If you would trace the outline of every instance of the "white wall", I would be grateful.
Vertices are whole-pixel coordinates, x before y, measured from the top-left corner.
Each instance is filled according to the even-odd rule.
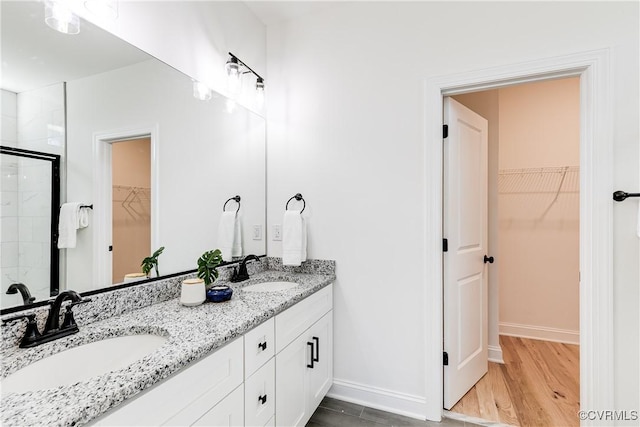
[[[271,225],[281,222],[284,202],[297,191],[305,196],[309,218],[309,257],[336,259],[338,280],[335,289],[335,380],[341,393],[392,410],[424,414],[425,378],[425,325],[433,315],[425,310],[424,289],[441,283],[425,283],[424,212],[430,201],[424,199],[424,81],[429,77],[603,48],[611,48],[613,92],[615,183],[621,189],[639,189],[638,102],[638,3],[544,2],[529,3],[519,2],[433,2],[381,3],[340,3],[317,13],[268,28],[268,67],[270,90],[268,105],[268,220]],[[639,386],[639,245],[634,233],[636,203],[617,204],[614,209],[615,399],[617,409],[638,408]],[[269,242],[268,253],[274,257],[282,254],[279,242]],[[611,203],[610,194],[602,194],[602,203]]]
[[[264,254],[264,240],[251,240],[251,225],[264,226],[265,190],[263,181],[265,173],[265,124],[262,118],[240,107],[229,114],[224,98],[218,96],[206,102],[193,98],[190,79],[154,59],[141,63],[67,83],[68,146],[67,150],[68,168],[67,200],[94,204],[90,227],[78,231],[76,249],[66,249],[68,287],[78,291],[106,286],[104,281],[95,282],[92,277],[94,262],[92,250],[98,227],[97,212],[112,208],[102,206],[94,193],[94,172],[97,167],[94,156],[94,136],[144,128],[157,128],[157,144],[152,169],[157,170],[157,181],[152,180],[151,188],[157,190],[157,200],[152,199],[152,223],[158,217],[159,227],[154,250],[161,246],[166,247],[159,260],[161,272],[167,274],[197,268],[196,261],[203,252],[217,247],[218,224],[224,202],[238,193],[242,198],[244,253]]]
[[[567,173],[553,172],[502,175],[499,196],[499,244],[503,251],[498,263],[500,286],[500,332],[506,334],[579,343],[579,172],[574,169]],[[579,167],[580,143],[580,78],[570,78],[499,89],[500,128],[500,171],[539,168]]]
[[[265,77],[266,63],[266,28],[242,1],[118,1],[118,18],[114,20],[94,16],[85,9],[81,0],[71,0],[78,5],[76,10],[82,16],[180,71],[206,84],[211,88],[222,94],[227,94],[227,83],[224,65],[229,57],[227,52],[232,52],[259,74]],[[246,84],[245,92],[252,92],[254,88]]]

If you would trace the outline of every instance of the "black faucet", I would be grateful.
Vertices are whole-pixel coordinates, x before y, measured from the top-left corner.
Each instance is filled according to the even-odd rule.
[[[82,299],[78,293],[72,290],[68,290],[60,293],[53,302],[46,322],[44,331],[39,333],[34,313],[28,314],[23,314],[7,319],[3,320],[4,323],[27,317],[28,322],[25,334],[22,339],[19,346],[21,348],[30,348],[42,344],[79,332],[78,326],[75,321],[71,310],[73,306],[91,301],[91,299]],[[59,325],[60,310],[64,301],[71,300],[71,303],[67,305],[62,326]]]
[[[31,295],[27,286],[22,283],[13,283],[7,288],[6,294],[17,294],[19,291],[23,299],[23,304],[26,305],[31,304],[36,298]]]
[[[259,261],[260,260],[258,256],[252,254],[248,255],[241,261],[237,271],[234,266],[234,271],[231,278],[231,282],[239,282],[244,281],[249,279],[249,275],[247,269],[247,265],[246,265],[248,261],[253,260]]]

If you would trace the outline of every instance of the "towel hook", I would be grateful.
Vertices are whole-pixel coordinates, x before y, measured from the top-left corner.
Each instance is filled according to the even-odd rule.
[[[297,193],[288,200],[285,207],[285,210],[288,210],[288,206],[290,201],[294,199],[298,201],[302,200],[303,204],[303,207],[301,211],[300,209],[300,214],[304,211],[306,207],[306,203],[303,197],[300,193]]]
[[[236,214],[239,212],[240,206],[241,197],[238,195],[235,196],[230,198],[224,203],[223,208],[223,213],[226,209],[226,206],[229,201],[234,200],[238,205],[236,212]]]
[[[640,193],[627,193],[623,191],[617,191],[613,193],[613,200],[617,201],[618,202],[624,201],[626,198],[631,197],[640,197]]]

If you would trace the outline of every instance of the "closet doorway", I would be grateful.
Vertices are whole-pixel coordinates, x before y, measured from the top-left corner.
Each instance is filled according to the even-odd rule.
[[[111,143],[112,208],[112,283],[120,283],[124,281],[127,274],[141,273],[141,261],[151,254],[151,144],[149,136],[119,141]]]
[[[488,188],[487,255],[494,256],[495,264],[485,264],[484,273],[488,276],[487,303],[478,310],[489,320],[484,335],[488,362],[485,375],[456,403],[450,406],[452,417],[458,414],[514,425],[548,424],[578,425],[579,397],[579,234],[580,83],[579,76],[525,84],[452,96],[456,101],[488,120]],[[445,323],[450,308],[444,292]],[[447,336],[445,332],[445,351],[447,351]]]

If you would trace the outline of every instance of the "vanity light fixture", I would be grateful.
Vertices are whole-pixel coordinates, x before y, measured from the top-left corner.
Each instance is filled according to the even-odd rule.
[[[193,80],[193,96],[198,99],[204,101],[209,101],[212,97],[212,90],[207,86],[201,82]]]
[[[116,19],[118,16],[118,0],[85,0],[84,3],[85,8],[98,17],[102,17],[112,19]]]
[[[72,12],[70,2],[69,0],[45,0],[45,23],[51,28],[65,34],[78,34],[80,31],[80,22],[79,17]]]
[[[230,57],[226,63],[225,67],[228,77],[228,83],[229,89],[232,95],[235,96],[239,94],[241,87],[242,79],[241,79],[244,74],[253,74],[256,78],[256,101],[259,105],[261,107],[264,101],[264,90],[265,86],[264,79],[235,55],[229,52]]]
[[[258,77],[256,83],[256,104],[257,108],[261,109],[264,105],[265,96],[264,89],[265,89],[264,80],[260,77]]]

